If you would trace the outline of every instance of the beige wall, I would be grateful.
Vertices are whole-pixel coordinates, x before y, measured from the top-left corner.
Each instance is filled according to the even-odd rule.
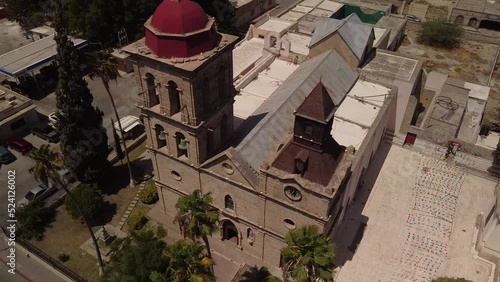
[[[248,3],[242,6],[238,7],[235,11],[235,23],[236,27],[240,27],[244,25],[255,19],[276,6],[276,0],[257,0],[253,0]],[[263,2],[263,6],[259,5],[261,1]]]
[[[360,62],[353,53],[339,34],[335,33],[321,42],[317,44],[311,48],[309,53],[309,57],[312,58],[323,53],[332,49],[337,51],[340,56],[348,63],[350,67],[354,69],[357,68]]]
[[[4,142],[13,137],[15,137],[28,132],[39,122],[38,114],[37,114],[35,106],[29,106],[29,108],[22,109],[23,113],[17,113],[3,120],[0,124],[0,142]],[[24,126],[21,127],[14,130],[11,127],[13,123],[17,122],[22,119],[24,119]]]

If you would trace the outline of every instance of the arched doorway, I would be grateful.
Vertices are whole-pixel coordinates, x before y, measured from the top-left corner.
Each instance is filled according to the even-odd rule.
[[[478,20],[475,18],[471,18],[468,23],[468,26],[472,27],[476,27],[477,25]]]
[[[464,17],[461,15],[457,16],[455,19],[455,23],[457,23],[459,25],[463,25],[464,21]]]
[[[488,20],[482,20],[479,24],[479,28],[482,28],[491,30],[500,31],[500,22]]]
[[[239,236],[238,231],[235,225],[229,220],[225,220],[222,225],[222,239],[225,240],[232,242],[237,245],[239,244]]]

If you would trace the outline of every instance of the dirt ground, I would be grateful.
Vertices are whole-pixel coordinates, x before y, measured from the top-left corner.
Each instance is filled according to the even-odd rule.
[[[498,46],[494,44],[490,44],[473,41],[464,40],[459,48],[451,50],[434,48],[417,43],[418,30],[408,26],[405,38],[397,53],[419,56],[425,59],[424,68],[427,72],[435,70],[466,81],[469,82],[487,86],[490,73],[493,66]],[[484,116],[483,123],[500,122],[500,116],[496,109],[500,107],[500,71],[493,74],[491,85],[491,89]]]

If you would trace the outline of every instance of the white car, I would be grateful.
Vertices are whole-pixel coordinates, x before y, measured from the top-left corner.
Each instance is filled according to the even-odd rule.
[[[410,21],[417,22],[421,22],[421,20],[417,17],[413,15],[409,14],[405,16],[406,19]]]
[[[50,125],[52,125],[54,128],[59,120],[57,116],[57,114],[58,113],[54,112],[50,114],[49,115],[48,117]]]
[[[50,184],[49,184],[48,188],[45,184],[40,184],[40,185],[30,190],[22,199],[18,201],[18,207],[21,207],[35,200],[44,200],[54,193],[55,193],[57,189],[54,185]]]

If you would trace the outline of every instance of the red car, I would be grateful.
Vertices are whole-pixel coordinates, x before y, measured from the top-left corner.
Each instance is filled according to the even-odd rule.
[[[17,151],[23,154],[27,154],[29,152],[33,149],[33,145],[29,142],[22,138],[13,138],[8,141],[8,146],[12,149]]]

